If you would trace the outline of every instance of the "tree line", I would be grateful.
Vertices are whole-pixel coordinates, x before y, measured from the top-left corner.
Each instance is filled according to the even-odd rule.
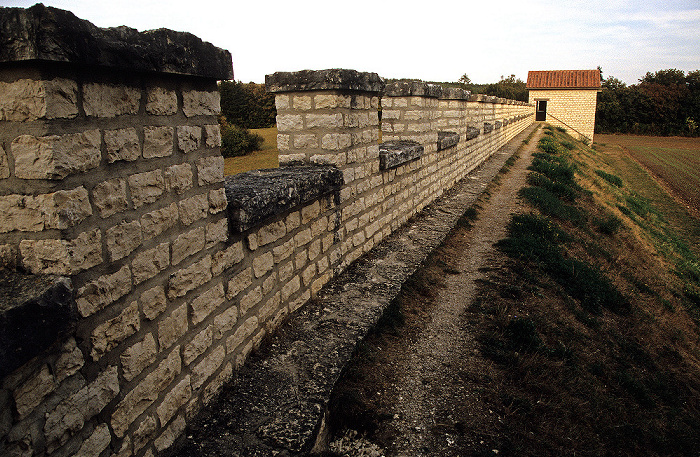
[[[700,120],[700,70],[687,72],[675,69],[668,69],[648,73],[635,84],[627,86],[624,82],[611,76],[601,81],[602,91],[598,94],[595,133],[621,133],[666,136],[670,135],[699,136],[698,124]]]

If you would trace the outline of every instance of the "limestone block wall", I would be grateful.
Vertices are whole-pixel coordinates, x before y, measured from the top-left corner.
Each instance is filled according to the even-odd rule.
[[[18,277],[46,278],[64,294],[58,312],[66,313],[56,338],[31,353],[3,347],[0,356],[11,361],[0,369],[0,455],[70,456],[75,455],[153,456],[169,447],[196,413],[245,360],[253,348],[287,316],[317,294],[328,281],[432,201],[533,120],[533,106],[415,83],[388,88],[376,74],[339,70],[280,73],[268,78],[268,87],[277,97],[280,162],[292,166],[224,178],[217,115],[220,109],[216,80],[233,78],[230,54],[190,35],[164,30],[100,29],[64,11],[38,5],[28,9],[0,8],[0,42],[17,43],[0,56],[0,265]],[[381,132],[396,148],[378,145],[380,97],[384,110]],[[61,28],[61,35],[40,33]]]
[[[529,101],[533,104],[538,100],[547,100],[547,123],[565,128],[574,136],[578,135],[578,139],[584,139],[593,140],[598,89],[573,89],[547,90],[529,89]]]

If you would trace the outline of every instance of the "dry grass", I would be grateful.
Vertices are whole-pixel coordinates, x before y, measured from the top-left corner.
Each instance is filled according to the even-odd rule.
[[[278,152],[276,147],[277,131],[276,127],[261,129],[250,129],[250,133],[256,133],[264,138],[261,150],[255,151],[249,154],[242,156],[226,158],[224,171],[225,175],[231,175],[247,171],[259,169],[275,168],[279,167]]]

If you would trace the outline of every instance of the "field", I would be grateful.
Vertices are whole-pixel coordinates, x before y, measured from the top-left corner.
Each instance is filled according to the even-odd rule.
[[[231,175],[251,170],[259,169],[276,168],[279,166],[278,157],[278,152],[276,147],[277,131],[276,127],[261,129],[250,129],[250,133],[256,133],[262,136],[264,140],[261,150],[255,151],[249,154],[243,156],[226,158],[224,171],[225,175]]]
[[[647,168],[680,199],[694,210],[700,212],[700,138],[654,137],[623,135],[596,135],[596,142],[602,146],[618,146]]]

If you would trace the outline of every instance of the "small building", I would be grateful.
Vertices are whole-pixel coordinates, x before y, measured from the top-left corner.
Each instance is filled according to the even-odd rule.
[[[527,88],[529,92],[529,102],[536,105],[536,121],[546,121],[552,125],[564,127],[573,136],[583,140],[593,141],[597,95],[601,89],[600,70],[572,70],[528,71]]]

